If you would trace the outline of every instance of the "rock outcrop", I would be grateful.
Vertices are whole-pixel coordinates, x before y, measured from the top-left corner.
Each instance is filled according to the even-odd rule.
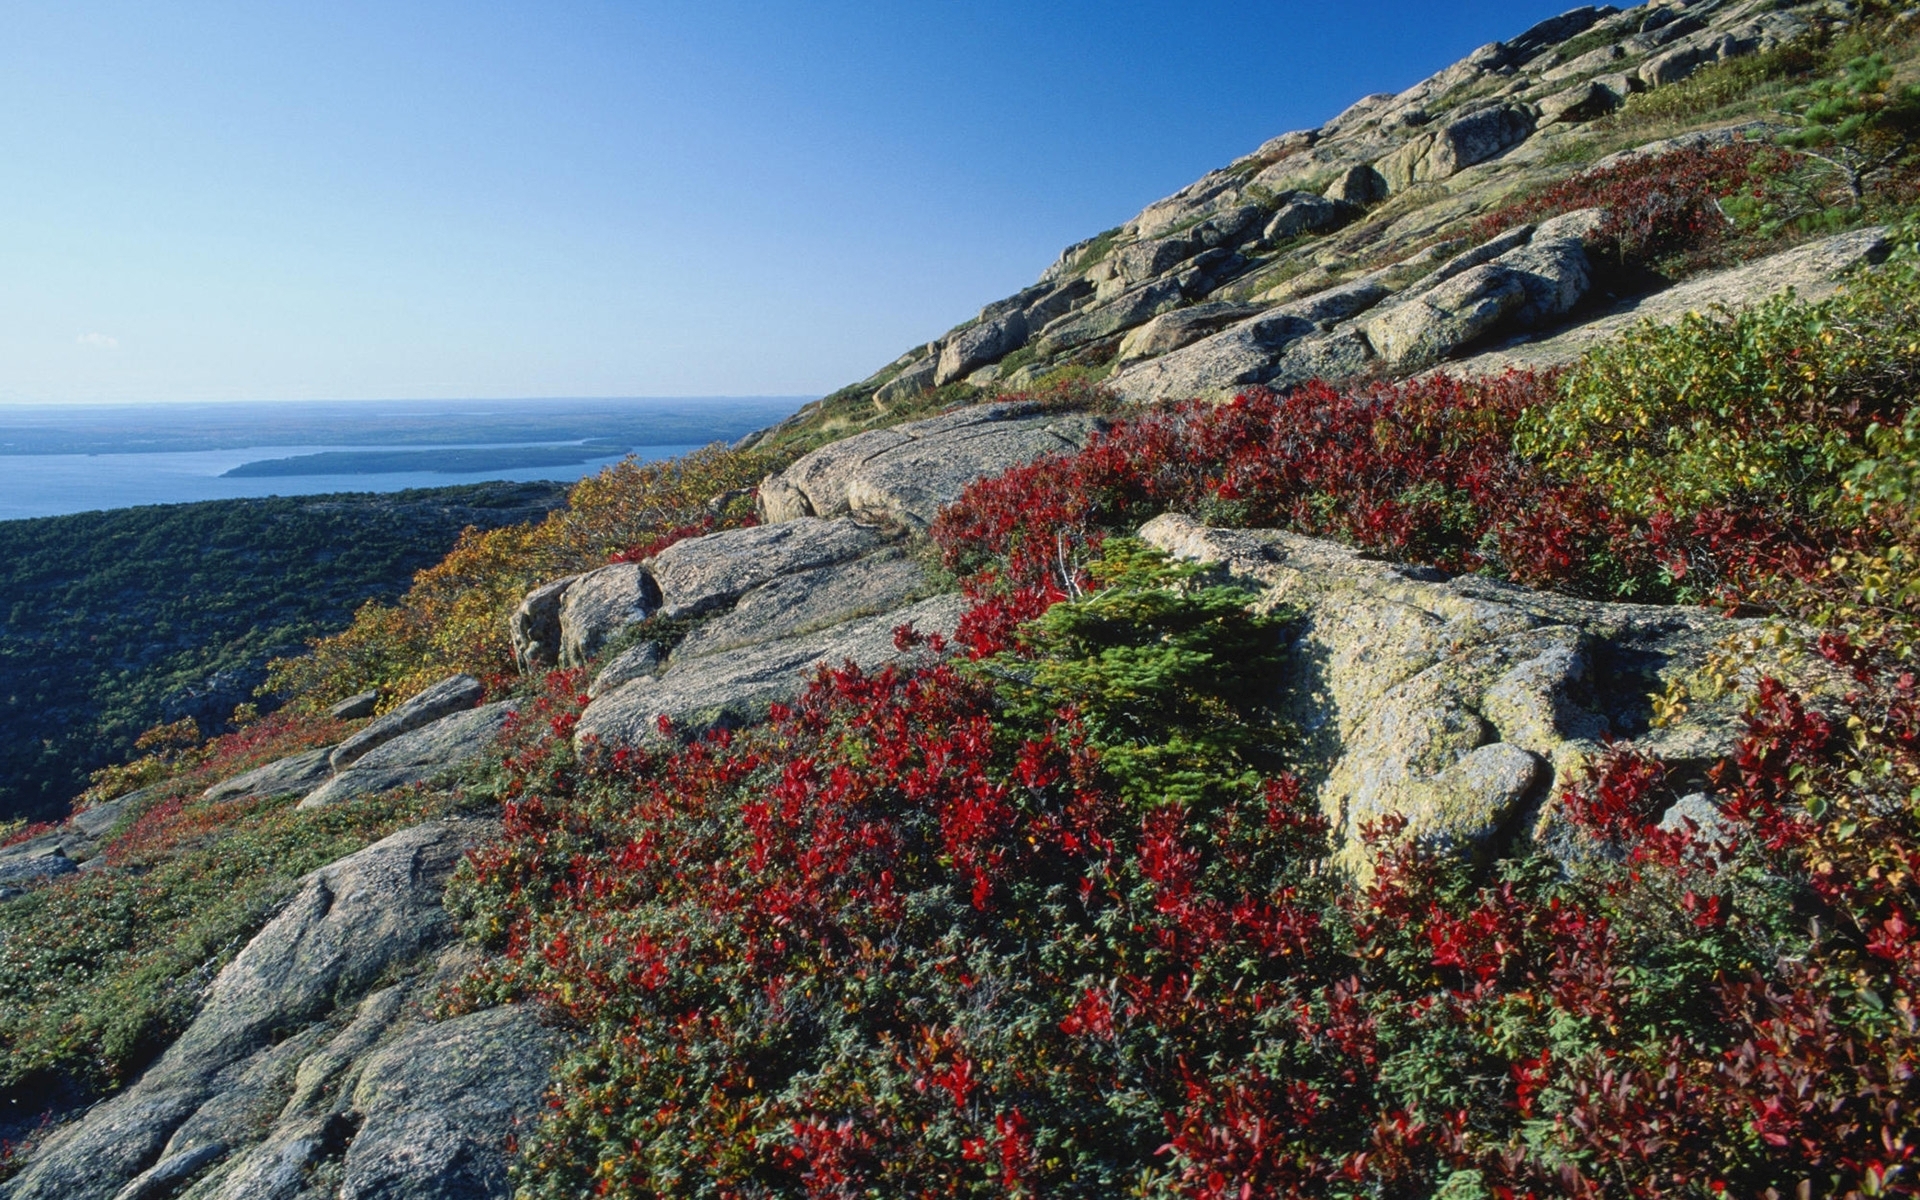
[[[335,772],[341,771],[382,745],[457,712],[472,708],[484,698],[485,688],[478,679],[460,673],[444,680],[408,700],[390,712],[374,720],[333,749],[329,756],[329,764]]]
[[[1210,564],[1258,595],[1260,606],[1297,611],[1287,675],[1277,682],[1276,703],[1305,735],[1305,766],[1342,843],[1341,861],[1365,869],[1359,834],[1368,824],[1396,814],[1408,819],[1410,833],[1440,845],[1475,851],[1524,834],[1552,841],[1558,830],[1548,798],[1578,775],[1609,738],[1628,738],[1695,779],[1732,748],[1743,729],[1744,694],[1736,688],[1695,704],[1676,725],[1656,727],[1649,699],[1675,680],[1697,685],[1711,655],[1763,626],[1700,609],[1597,603],[1550,595],[1473,576],[1454,577],[1370,559],[1345,547],[1280,531],[1216,529],[1170,514],[1144,525],[1140,537],[1181,559]],[[1796,682],[1811,694],[1843,695],[1845,682],[1810,657]]]
[[[761,520],[771,524],[808,516],[828,518],[848,516],[863,522],[926,529],[942,504],[949,502],[973,478],[1048,454],[1078,449],[1099,420],[1084,414],[1050,413],[1033,404],[996,404],[967,409],[944,416],[860,434],[821,448],[761,484],[758,501]]]
[[[440,903],[444,882],[459,858],[490,832],[486,822],[432,823],[404,831],[310,875],[274,919],[217,975],[194,1022],[138,1080],[51,1137],[21,1174],[0,1188],[8,1200],[87,1200],[171,1196],[211,1200],[288,1200],[334,1196],[413,1198],[507,1196],[504,1145],[519,1123],[535,1115],[555,1042],[527,1008],[503,1008],[436,1023],[425,1013],[438,987],[471,964],[470,954],[452,945],[452,924]]]
[[[300,808],[317,808],[417,783],[425,783],[482,757],[494,745],[508,717],[517,707],[511,699],[452,714],[385,743],[362,756],[304,796]]]
[[[1643,297],[1598,296],[1586,248],[1597,214],[1574,213],[1465,246],[1458,232],[1520,190],[1561,177],[1586,124],[1642,92],[1806,33],[1814,4],[1672,0],[1639,8],[1581,7],[1485,48],[1403,92],[1366,97],[1319,129],[1285,134],[1063,255],[1039,281],[879,372],[862,387],[881,410],[952,383],[1021,385],[1066,367],[1099,373],[1122,400],[1145,402],[1432,369],[1477,373],[1560,365],[1635,322],[1748,303],[1789,287],[1817,297],[1848,269],[1886,255],[1884,230],[1845,233]],[[0,1193],[7,1200],[505,1196],[507,1139],[535,1113],[558,1042],[531,1008],[510,1006],[433,1020],[433,998],[474,965],[476,952],[456,945],[441,894],[456,861],[492,831],[485,821],[439,821],[402,832],[310,875],[211,985],[190,1027],[128,1087],[56,1131]],[[1528,836],[1559,845],[1552,797],[1610,737],[1630,737],[1695,780],[1739,735],[1741,694],[1702,687],[1676,723],[1656,725],[1648,694],[1703,680],[1709,660],[1758,628],[1711,612],[1586,602],[1384,562],[1281,531],[1211,529],[1185,516],[1162,516],[1139,531],[1148,542],[1217,570],[1292,613],[1289,668],[1272,699],[1303,733],[1303,764],[1342,840],[1341,863],[1365,873],[1360,830],[1393,815],[1430,843],[1481,854]],[[757,526],[683,540],[653,556],[551,581],[526,595],[507,627],[519,669],[594,668],[577,736],[584,747],[635,745],[758,721],[824,665],[876,670],[916,652],[897,630],[952,634],[966,607],[928,555],[924,532],[972,480],[1087,444],[1102,417],[1014,401],[965,408],[826,444],[761,484]],[[377,718],[374,692],[344,700],[332,715],[369,723],[339,745],[297,754],[214,785],[207,799],[296,796],[310,810],[435,781],[490,754],[515,702],[488,703],[480,681],[456,675]],[[0,849],[0,899],[103,864],[102,839],[146,804],[138,794],[79,813],[64,828]],[[1624,151],[1627,156],[1768,135],[1766,128],[1729,126]],[[1816,695],[1844,686],[1811,661],[1793,682]],[[1714,806],[1691,795],[1666,820],[1714,820]]]

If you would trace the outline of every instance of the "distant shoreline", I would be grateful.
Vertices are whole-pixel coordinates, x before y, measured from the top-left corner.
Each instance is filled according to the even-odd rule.
[[[222,478],[270,478],[414,473],[459,474],[579,465],[629,453],[632,447],[623,443],[591,442],[577,445],[373,451],[332,451],[248,462],[222,472]]]

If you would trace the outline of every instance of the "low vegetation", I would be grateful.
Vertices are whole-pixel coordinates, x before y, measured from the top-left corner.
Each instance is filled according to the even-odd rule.
[[[73,1106],[125,1082],[176,1037],[195,1013],[203,988],[309,871],[458,803],[443,793],[392,796],[305,812],[292,807],[298,797],[248,797],[210,803],[199,796],[210,784],[289,754],[338,741],[346,731],[338,724],[280,714],[191,750],[158,748],[171,776],[131,803],[103,852],[109,870],[89,871],[0,904],[0,1114],[0,1141],[23,1133],[14,1122],[52,1105]]]
[[[541,1000],[581,1035],[518,1169],[526,1194],[1331,1196],[1916,1195],[1916,1021],[1920,776],[1909,623],[1917,466],[1908,412],[1920,285],[1912,250],[1838,298],[1642,331],[1559,376],[1250,394],[1224,406],[1181,405],[1120,420],[1087,448],[977,483],[933,533],[976,603],[953,647],[923,642],[919,661],[874,675],[830,670],[768,726],[665,750],[578,759],[570,741],[579,678],[556,674],[508,757],[506,837],[466,868],[454,895],[467,929],[496,955],[455,1004]],[[1716,774],[1716,806],[1691,823],[1654,824],[1675,799],[1664,766],[1620,745],[1558,802],[1584,850],[1556,857],[1528,846],[1487,867],[1409,841],[1392,821],[1368,831],[1376,871],[1362,882],[1335,871],[1325,818],[1288,769],[1291,732],[1258,705],[1285,620],[1126,539],[1139,521],[1163,510],[1331,537],[1393,556],[1595,595],[1767,604],[1820,622],[1819,651],[1854,673],[1858,690],[1840,711],[1820,712],[1769,680],[1755,698],[1747,738]]]

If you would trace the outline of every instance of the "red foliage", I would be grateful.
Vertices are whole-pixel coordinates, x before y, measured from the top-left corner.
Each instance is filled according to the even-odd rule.
[[[1216,523],[1284,528],[1345,541],[1393,558],[1464,572],[1491,566],[1526,584],[1607,593],[1658,574],[1657,547],[1583,488],[1550,480],[1509,448],[1513,425],[1520,412],[1554,398],[1552,377],[1517,373],[1493,380],[1461,381],[1440,377],[1344,392],[1314,382],[1283,396],[1256,388],[1221,406],[1194,401],[1114,424],[1078,453],[1048,458],[974,484],[937,519],[933,531],[951,568],[971,573],[975,596],[998,596],[1005,608],[984,607],[971,617],[960,641],[999,648],[1011,627],[1085,582],[1076,564],[1105,537],[1167,510],[1190,511]]]
[[[1702,255],[1733,236],[1736,229],[1717,204],[1720,199],[1744,191],[1763,196],[1769,178],[1788,172],[1795,160],[1789,151],[1759,143],[1737,142],[1728,146],[1684,148],[1659,155],[1640,155],[1611,166],[1583,172],[1484,217],[1473,228],[1474,241],[1484,241],[1509,228],[1582,209],[1597,208],[1604,214],[1588,248],[1616,264],[1653,262],[1675,256]]]

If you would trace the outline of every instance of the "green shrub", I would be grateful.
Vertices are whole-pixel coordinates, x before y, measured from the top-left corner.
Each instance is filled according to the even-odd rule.
[[[1176,802],[1205,812],[1224,794],[1253,786],[1277,765],[1280,748],[1277,726],[1247,718],[1259,712],[1282,670],[1276,650],[1284,616],[1249,614],[1249,595],[1232,587],[1203,584],[1199,567],[1170,563],[1164,554],[1132,539],[1109,539],[1089,571],[1098,590],[1075,602],[1056,604],[1025,630],[1023,653],[1004,653],[983,663],[1010,715],[1038,728],[1065,706],[1076,711],[1125,800],[1142,809]]]
[[[1811,514],[1826,511],[1838,499],[1843,476],[1866,456],[1862,439],[1870,422],[1906,407],[1917,372],[1911,349],[1920,339],[1920,281],[1910,252],[1885,272],[1864,274],[1843,296],[1812,304],[1784,294],[1742,313],[1691,314],[1673,327],[1648,325],[1593,351],[1564,377],[1561,401],[1523,415],[1514,440],[1517,451],[1566,476],[1583,478],[1623,513],[1644,517],[1660,510],[1681,515],[1756,498]]]

